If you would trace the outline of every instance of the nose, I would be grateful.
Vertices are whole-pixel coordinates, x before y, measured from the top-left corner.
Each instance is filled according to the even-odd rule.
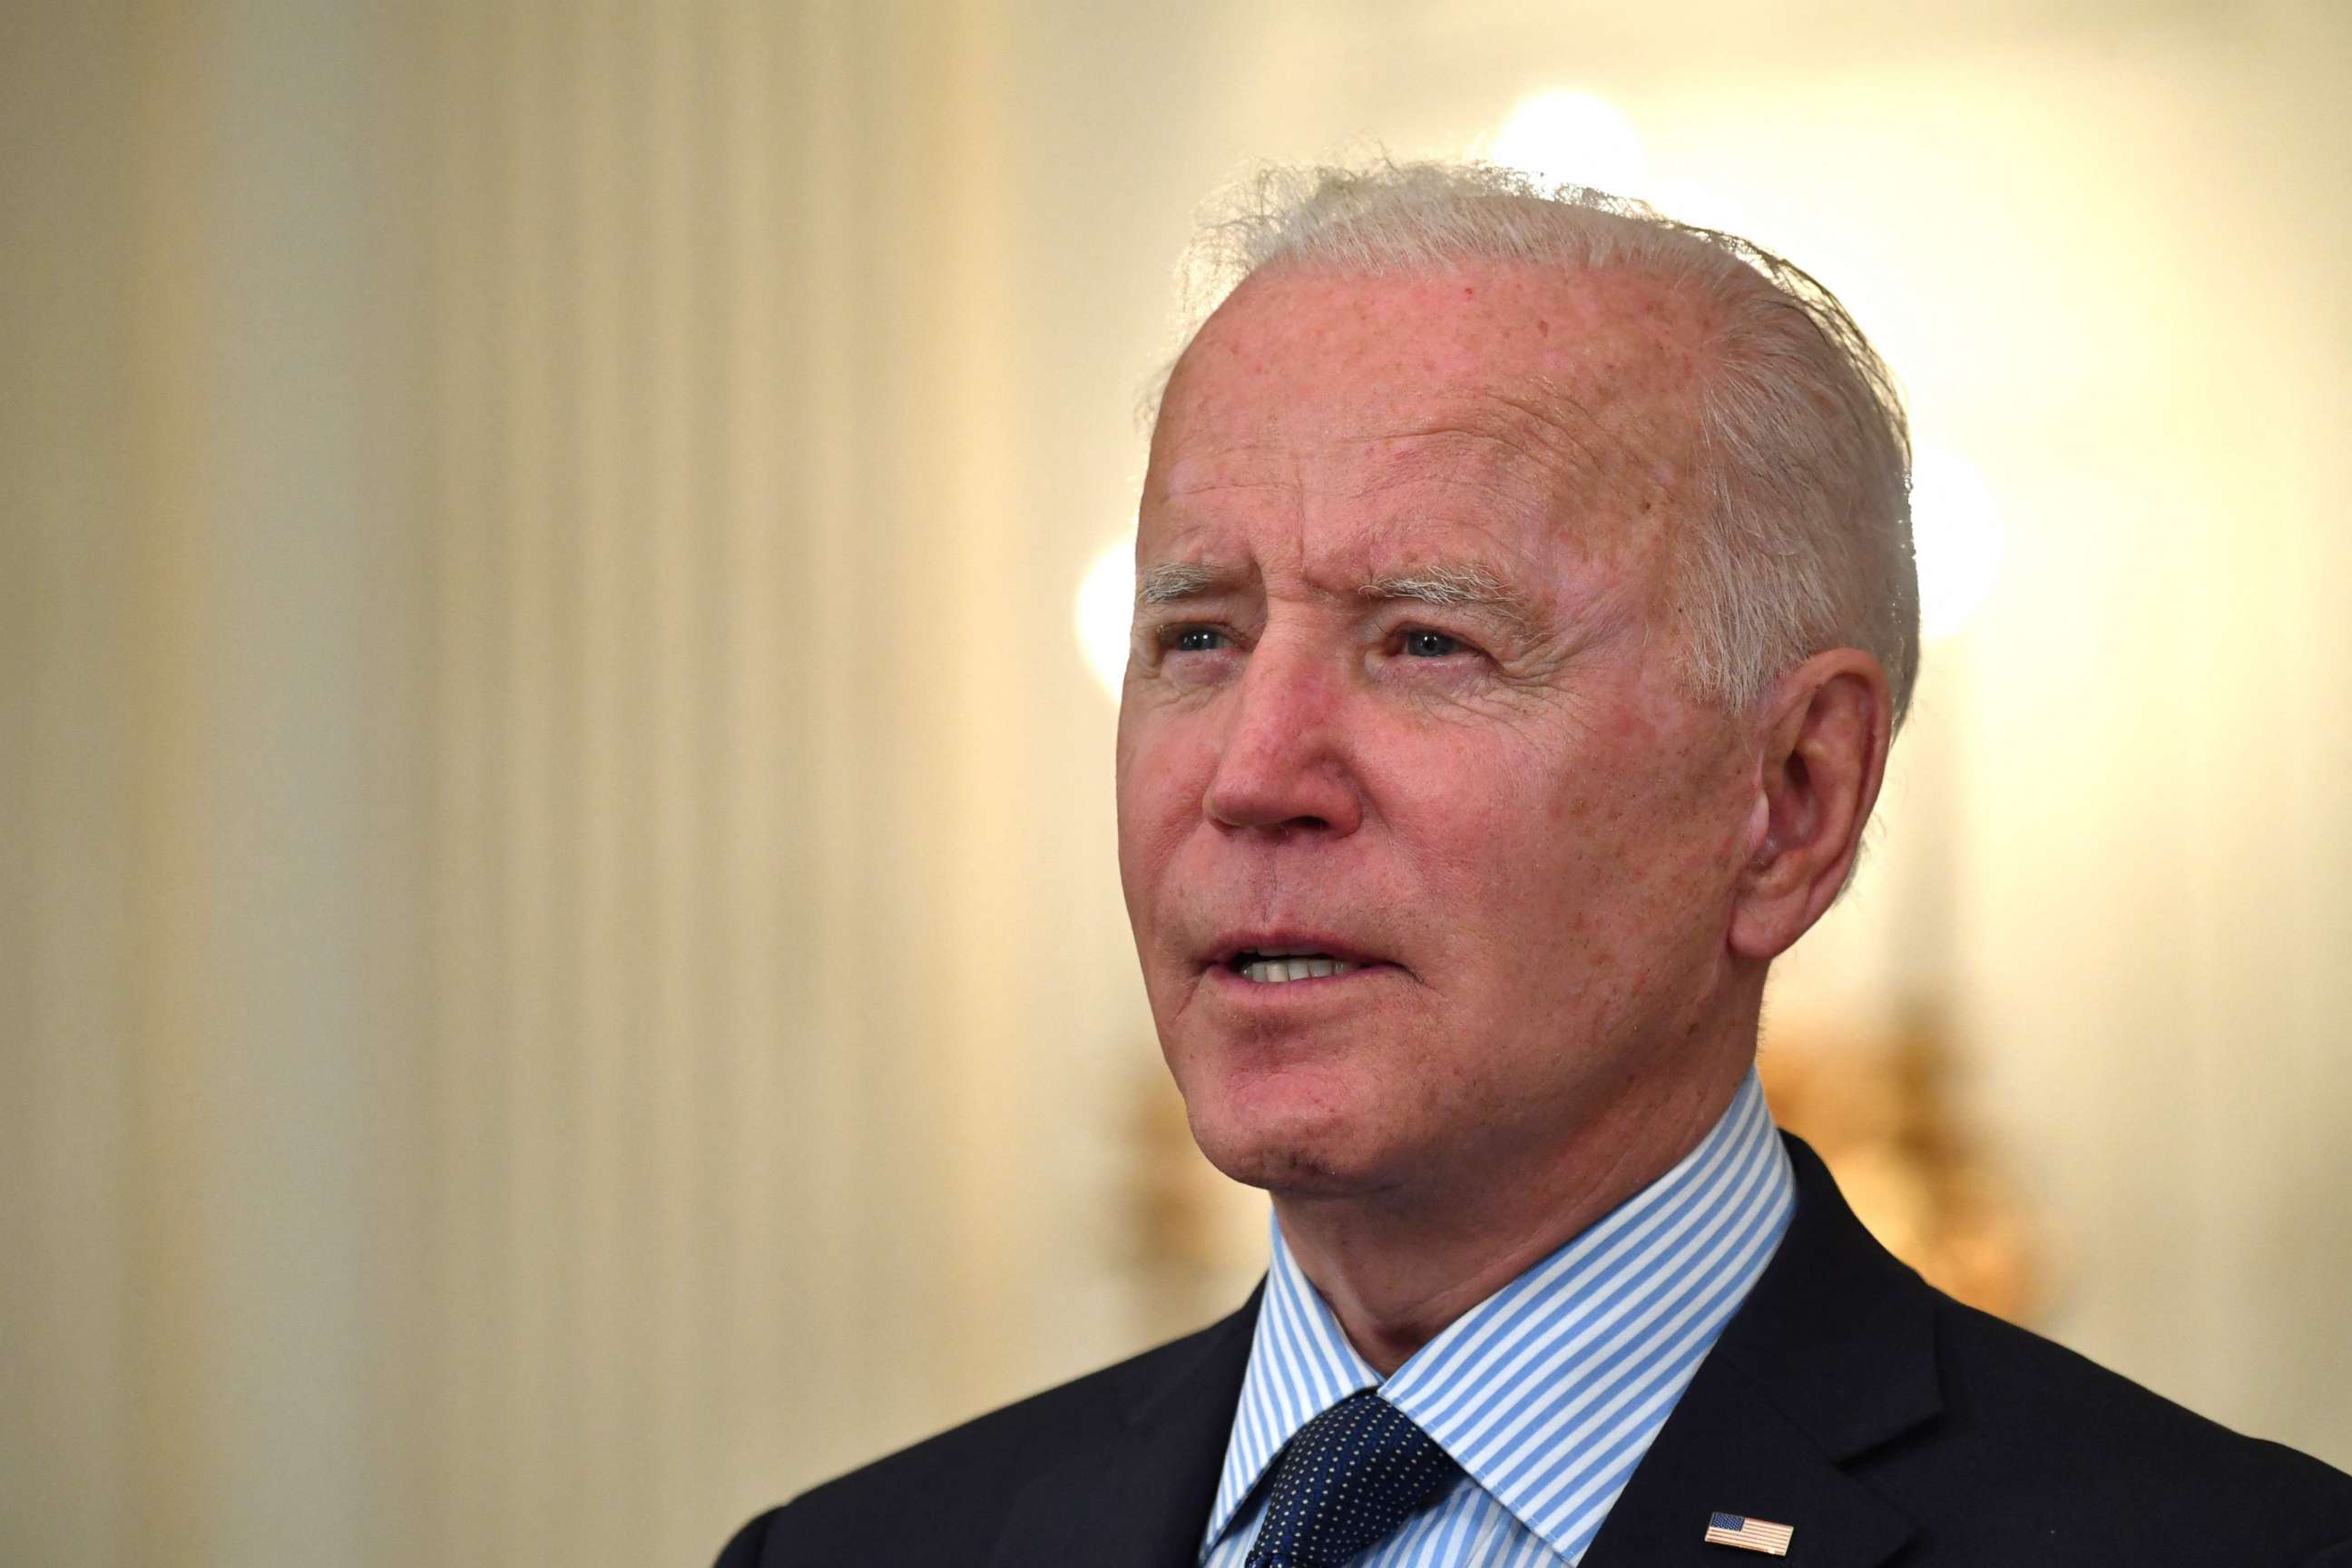
[[[1346,836],[1360,825],[1363,803],[1347,755],[1345,679],[1341,671],[1311,647],[1267,637],[1255,647],[1239,681],[1227,692],[1228,722],[1202,805],[1209,818],[1231,828],[1277,833],[1305,831]]]

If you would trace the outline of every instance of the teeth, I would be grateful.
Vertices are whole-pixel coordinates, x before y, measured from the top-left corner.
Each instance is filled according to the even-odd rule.
[[[1323,956],[1257,957],[1243,966],[1242,973],[1253,983],[1273,984],[1303,979],[1344,975],[1360,965]]]

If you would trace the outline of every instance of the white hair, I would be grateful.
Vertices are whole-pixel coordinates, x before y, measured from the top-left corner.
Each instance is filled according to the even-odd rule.
[[[1352,273],[1432,271],[1478,259],[1578,271],[1626,268],[1698,292],[1712,304],[1711,366],[1699,387],[1702,508],[1675,533],[1675,584],[1693,610],[1681,645],[1692,689],[1736,710],[1748,707],[1786,668],[1827,647],[1856,647],[1874,656],[1886,674],[1899,726],[1916,676],[1919,605],[1909,517],[1909,435],[1891,375],[1839,300],[1802,270],[1742,238],[1672,221],[1638,202],[1577,186],[1549,187],[1516,172],[1483,163],[1381,163],[1364,168],[1266,169],[1222,205],[1186,259],[1186,307],[1193,329],[1247,276],[1272,264],[1314,265]]]

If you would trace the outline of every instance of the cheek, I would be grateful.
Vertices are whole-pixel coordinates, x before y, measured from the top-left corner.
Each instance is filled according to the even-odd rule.
[[[1154,893],[1199,816],[1202,800],[1214,766],[1214,753],[1186,734],[1184,727],[1159,715],[1133,717],[1124,710],[1119,729],[1115,779],[1118,863],[1130,913],[1140,921],[1148,910]]]
[[[1381,798],[1399,851],[1386,868],[1410,885],[1389,890],[1424,904],[1454,935],[1452,959],[1465,973],[1490,971],[1490,984],[1512,975],[1515,987],[1541,973],[1566,950],[1589,943],[1592,907],[1613,877],[1605,846],[1596,839],[1594,822],[1601,808],[1589,789],[1561,782],[1578,776],[1557,756],[1528,755],[1530,748],[1493,743],[1432,747],[1417,752],[1412,770],[1391,770]]]
[[[1571,753],[1543,768],[1512,768],[1475,808],[1457,814],[1452,837],[1466,881],[1485,877],[1486,906],[1524,961],[1551,964],[1557,976],[1578,971],[1589,985],[1599,970],[1634,972],[1702,931],[1725,888],[1725,847],[1738,834],[1717,830],[1726,798],[1697,757],[1660,745],[1656,733],[1644,728],[1616,743]]]
[[[1581,885],[1573,894],[1572,920],[1598,952],[1609,953],[1633,982],[1700,960],[1721,941],[1736,868],[1742,812],[1704,757],[1651,754],[1648,766],[1625,765],[1610,775],[1605,789],[1573,794],[1559,803],[1551,825],[1563,840],[1579,846]]]

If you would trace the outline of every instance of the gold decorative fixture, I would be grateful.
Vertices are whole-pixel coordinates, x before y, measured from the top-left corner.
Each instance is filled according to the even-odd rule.
[[[1989,1152],[1966,1127],[1951,1089],[1953,1054],[1937,1011],[1919,1006],[1890,1039],[1846,1042],[1774,1034],[1759,1056],[1759,1068],[1776,1121],[1820,1152],[1857,1215],[1882,1243],[1934,1284],[1964,1302],[2013,1321],[2030,1319],[2042,1303],[2030,1223]]]

